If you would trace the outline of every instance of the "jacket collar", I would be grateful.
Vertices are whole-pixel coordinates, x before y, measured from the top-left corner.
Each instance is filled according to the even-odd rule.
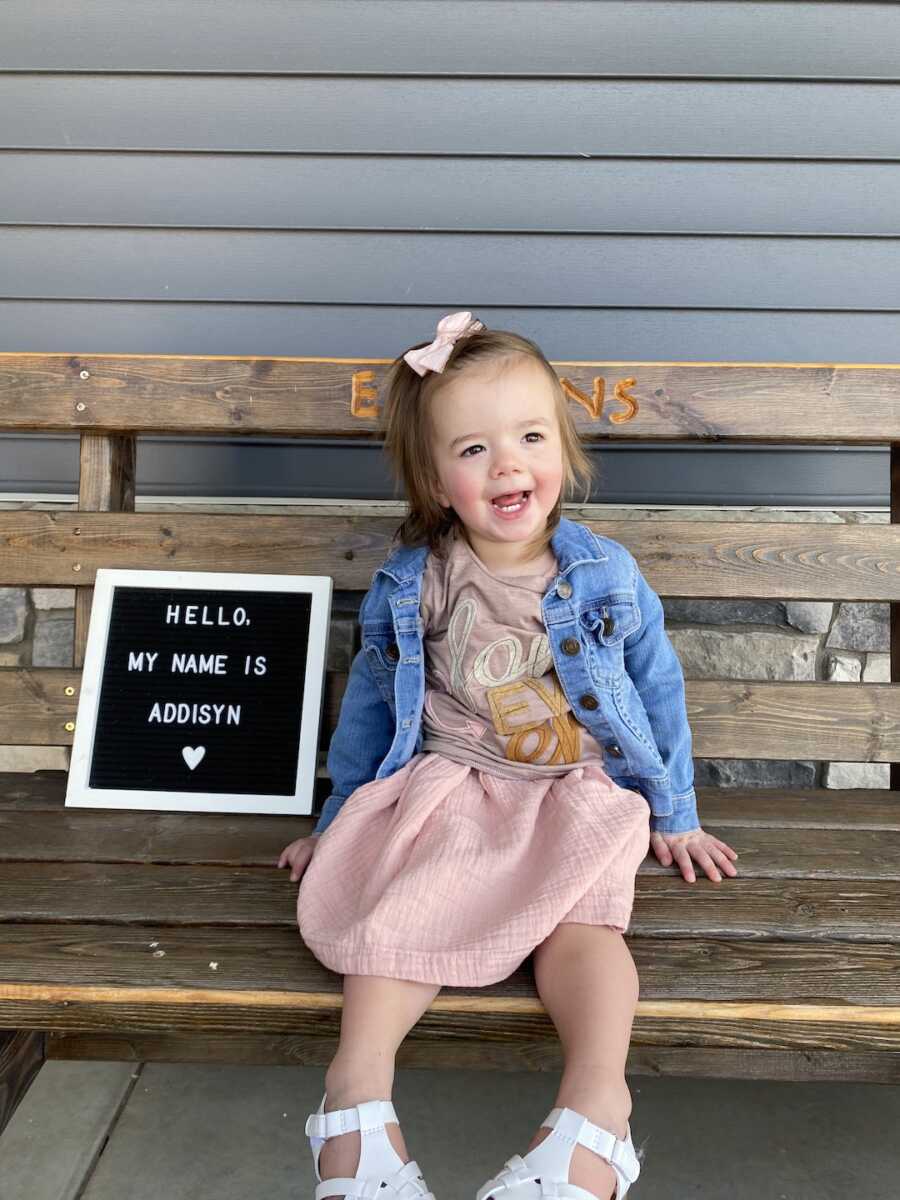
[[[551,538],[551,546],[557,559],[559,568],[558,577],[563,579],[576,565],[586,562],[605,562],[609,557],[599,546],[592,532],[586,526],[562,516]],[[383,572],[400,584],[408,582],[423,571],[429,551],[427,546],[406,547],[401,545],[395,548],[375,574]]]

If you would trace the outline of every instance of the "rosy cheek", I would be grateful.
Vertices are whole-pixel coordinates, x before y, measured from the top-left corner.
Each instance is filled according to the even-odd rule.
[[[552,472],[548,472],[539,480],[538,487],[538,494],[542,501],[549,502],[552,496],[553,501],[559,493],[562,483],[562,473],[555,474]]]
[[[455,493],[461,500],[469,501],[477,497],[480,493],[479,485],[470,473],[466,472],[457,472],[452,480]]]

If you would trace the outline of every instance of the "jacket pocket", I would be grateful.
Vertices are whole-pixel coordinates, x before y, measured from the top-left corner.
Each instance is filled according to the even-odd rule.
[[[610,596],[603,596],[587,602],[578,616],[582,630],[586,633],[602,647],[611,648],[620,647],[626,637],[637,630],[641,623],[641,612],[635,599]]]
[[[396,673],[400,653],[392,632],[388,631],[364,629],[362,635],[362,645],[373,676],[382,695],[393,711],[395,702],[394,690]]]

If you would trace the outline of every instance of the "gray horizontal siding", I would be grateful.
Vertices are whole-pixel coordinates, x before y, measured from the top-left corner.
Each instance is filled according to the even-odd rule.
[[[419,306],[389,303],[340,305],[271,303],[264,306],[222,302],[33,301],[0,299],[0,349],[26,352],[100,353],[104,352],[193,353],[264,356],[386,357],[392,352],[430,336],[447,306]],[[900,321],[896,312],[793,310],[788,320],[769,311],[620,307],[611,296],[606,306],[571,308],[479,306],[479,315],[492,327],[514,329],[537,341],[552,359],[599,359],[685,361],[862,362],[900,361]]]
[[[430,157],[426,163],[414,156],[84,152],[76,151],[0,151],[0,210],[3,225],[246,229],[395,230],[594,233],[896,236],[900,222],[900,172],[895,163],[672,160],[615,158],[532,158]],[[535,204],[535,196],[553,196],[552,204]]]
[[[624,155],[664,158],[690,155],[762,158],[900,159],[900,83],[785,82],[545,79],[286,77],[13,73],[0,76],[0,144],[15,149],[199,150],[310,153],[567,156]]]
[[[438,317],[452,308],[472,308],[490,325],[521,330],[557,359],[898,362],[900,346],[900,5],[844,3],[656,3],[354,0],[218,0],[214,3],[8,0],[0,6],[0,350],[385,357],[430,334]],[[887,457],[806,448],[787,458],[763,447],[603,451],[604,499],[808,503],[886,503]],[[311,479],[297,446],[158,441],[139,453],[139,488],[187,495],[193,454],[196,494],[294,494],[292,479]],[[37,451],[0,439],[0,486],[68,491],[72,439],[39,442]],[[345,447],[317,447],[327,480],[348,477],[392,495],[382,464],[341,468]]]
[[[814,296],[816,309],[900,310],[900,238],[839,239],[630,235],[377,233],[345,230],[338,233],[112,230],[17,227],[0,229],[0,253],[18,297],[56,299],[170,299],[305,303],[403,303],[475,308],[531,302],[565,308],[595,305],[788,309],[809,307]]]
[[[562,0],[252,0],[77,0],[4,0],[0,69],[61,71],[304,72],[366,73],[555,74],[744,77],[900,79],[900,14],[893,3],[725,3]],[[110,63],[109,48],[115,47],[115,63]]]

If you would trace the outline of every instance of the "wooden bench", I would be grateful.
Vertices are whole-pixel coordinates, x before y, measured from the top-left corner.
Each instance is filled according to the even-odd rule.
[[[312,828],[315,818],[65,808],[63,771],[0,776],[0,1031],[0,1129],[46,1058],[328,1064],[340,1025],[341,978],[321,966],[303,946],[295,922],[296,885],[274,863],[284,844]],[[893,766],[890,790],[699,789],[700,820],[739,850],[739,877],[716,885],[701,875],[693,886],[650,857],[641,868],[629,941],[642,981],[628,1069],[635,1073],[898,1081],[900,1075],[900,773]],[[363,595],[400,519],[397,504],[309,504],[288,515],[134,511],[135,437],[140,433],[372,438],[378,434],[378,392],[388,361],[0,354],[0,430],[80,433],[79,509],[2,511],[0,585],[76,586],[74,665],[69,669],[8,668],[0,671],[0,744],[60,746],[71,744],[95,570],[108,567],[330,574],[335,587]],[[583,435],[589,439],[893,443],[891,523],[848,524],[699,521],[610,521],[597,508],[568,506],[567,514],[626,544],[662,596],[892,602],[892,681],[900,678],[900,366],[556,363]],[[893,683],[686,681],[696,757],[892,762],[900,761],[900,687]],[[556,1069],[562,1064],[556,1033],[536,995],[530,958],[510,978],[484,989],[445,988],[402,1046],[397,1065]],[[334,725],[347,672],[329,673],[322,751]],[[317,795],[319,805],[329,790],[323,764]]]

